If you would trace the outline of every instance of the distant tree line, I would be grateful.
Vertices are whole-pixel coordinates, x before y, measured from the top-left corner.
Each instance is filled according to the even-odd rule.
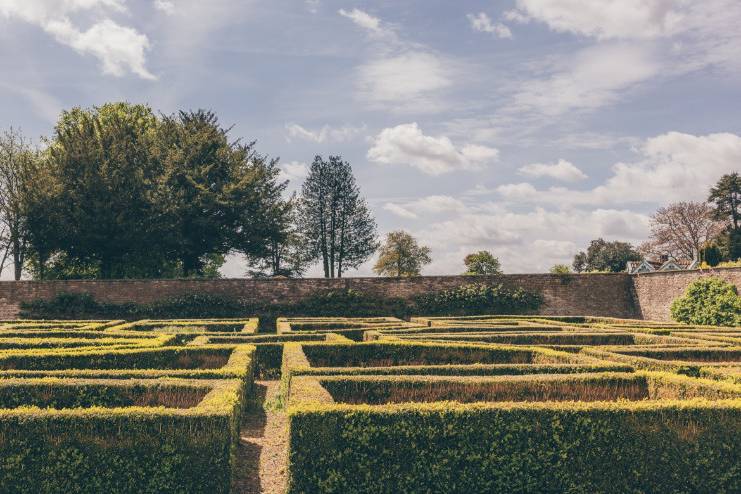
[[[601,238],[592,241],[587,250],[576,253],[571,268],[576,272],[624,272],[628,261],[638,261],[644,258],[689,261],[698,260],[715,267],[723,261],[741,261],[741,178],[738,173],[731,173],[721,177],[717,184],[711,188],[707,202],[682,201],[660,208],[651,216],[649,240],[637,247],[625,242],[616,241],[608,242]],[[570,272],[569,266],[557,265],[550,270],[554,273],[561,274]]]

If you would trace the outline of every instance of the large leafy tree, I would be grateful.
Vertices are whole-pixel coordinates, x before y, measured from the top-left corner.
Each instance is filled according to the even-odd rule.
[[[277,182],[277,162],[257,153],[253,143],[230,142],[227,129],[220,126],[217,117],[211,112],[200,110],[193,112],[183,112],[162,119],[157,145],[162,171],[156,191],[157,202],[161,205],[161,221],[158,226],[163,227],[162,237],[167,245],[167,251],[180,266],[185,276],[202,274],[209,255],[226,253],[231,250],[237,250],[246,254],[255,254],[263,251],[267,242],[273,237],[276,219],[280,214],[281,194],[286,185]]]
[[[628,261],[637,261],[641,259],[641,256],[630,243],[616,241],[610,242],[600,239],[592,240],[586,252],[580,252],[575,257],[573,265],[576,272],[588,271],[599,271],[620,272],[625,270]]]
[[[96,266],[102,278],[130,276],[132,268],[161,259],[163,253],[159,251],[152,227],[157,218],[151,199],[159,169],[150,151],[157,132],[157,119],[149,107],[116,102],[89,110],[77,108],[62,113],[49,147],[50,179],[57,183],[52,199],[58,211],[58,230],[56,250],[63,252],[68,259],[78,264]]]
[[[397,277],[416,276],[420,275],[423,266],[431,262],[430,253],[430,249],[425,246],[420,246],[414,237],[405,231],[400,230],[388,233],[385,241],[380,250],[380,256],[373,269],[379,276],[388,276]]]
[[[356,268],[370,257],[378,247],[376,224],[361,194],[350,165],[339,156],[331,156],[325,161],[321,156],[317,156],[312,163],[309,174],[302,188],[299,206],[299,219],[304,237],[307,241],[307,250],[310,257],[321,258],[325,277],[329,278],[340,277],[349,269]]]
[[[502,274],[500,261],[490,252],[484,250],[469,254],[464,259],[464,263],[466,267],[466,271],[463,275],[497,275]]]
[[[140,277],[217,276],[226,254],[231,251],[254,254],[263,252],[275,234],[285,184],[279,183],[277,162],[257,153],[253,144],[229,140],[228,129],[221,128],[215,115],[208,111],[181,112],[175,115],[157,117],[147,106],[116,103],[90,109],[74,109],[62,114],[38,172],[38,186],[34,186],[28,202],[26,218],[30,248],[29,267],[35,277]]]

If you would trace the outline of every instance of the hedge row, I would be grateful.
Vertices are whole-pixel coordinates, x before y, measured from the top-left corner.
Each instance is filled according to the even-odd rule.
[[[290,492],[348,493],[487,492],[495,493],[530,492],[617,493],[640,492],[732,493],[741,490],[741,445],[736,436],[741,427],[741,399],[694,398],[681,401],[668,399],[607,402],[570,402],[454,404],[449,402],[381,405],[349,405],[327,403],[332,397],[315,379],[315,386],[301,386],[309,403],[292,400],[289,407],[290,427]],[[653,380],[664,380],[694,390],[688,395],[714,395],[717,386],[681,376],[664,376]],[[738,394],[738,385],[724,390]]]
[[[17,493],[153,493],[172,492],[195,493],[228,493],[229,488],[244,390],[243,384],[237,380],[213,382],[211,391],[194,407],[179,409],[144,407],[55,409],[21,408],[0,410],[0,492]],[[80,391],[85,397],[95,393],[88,382]],[[54,387],[54,397],[64,396],[61,387]],[[104,404],[110,405],[111,397],[107,397]],[[99,398],[87,398],[92,404]],[[67,404],[71,396],[66,396],[63,401]],[[204,386],[196,383],[195,388]]]

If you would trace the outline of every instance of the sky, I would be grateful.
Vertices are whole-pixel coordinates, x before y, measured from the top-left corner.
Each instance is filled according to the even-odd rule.
[[[380,234],[405,229],[431,248],[433,261],[423,274],[460,274],[465,254],[486,249],[498,256],[507,273],[544,272],[557,263],[567,263],[595,237],[639,243],[648,237],[650,213],[672,201],[706,199],[710,187],[724,174],[741,170],[741,4],[736,0],[344,0],[0,0],[0,128],[17,127],[34,140],[50,134],[61,109],[89,107],[112,101],[145,103],[166,114],[182,109],[212,109],[236,137],[257,141],[258,151],[281,159],[282,177],[297,191],[315,155],[339,154],[352,164],[360,187],[375,216]],[[233,255],[222,270],[227,277],[243,277],[247,267]],[[372,275],[373,259],[348,276]]]

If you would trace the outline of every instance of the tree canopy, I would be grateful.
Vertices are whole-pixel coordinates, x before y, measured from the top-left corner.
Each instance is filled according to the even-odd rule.
[[[599,238],[591,242],[586,252],[580,252],[574,257],[573,267],[576,272],[589,272],[596,271],[621,272],[625,270],[628,261],[637,261],[641,259],[641,256],[630,243],[617,241],[609,242]]]
[[[500,261],[489,251],[482,250],[474,253],[469,254],[463,259],[467,270],[462,274],[467,275],[497,275],[502,273]]]
[[[231,251],[254,255],[264,255],[284,206],[282,196],[285,184],[278,181],[277,161],[257,153],[253,144],[230,139],[228,129],[222,127],[212,112],[201,110],[157,117],[148,106],[114,103],[89,109],[76,108],[62,113],[34,181],[36,190],[28,196],[27,225],[32,272],[38,277],[93,277],[110,278],[192,276],[216,275],[225,255]]]
[[[431,262],[429,247],[419,245],[414,237],[405,231],[400,230],[388,233],[384,243],[381,247],[379,257],[373,269],[380,276],[404,277],[420,275],[423,266]]]

